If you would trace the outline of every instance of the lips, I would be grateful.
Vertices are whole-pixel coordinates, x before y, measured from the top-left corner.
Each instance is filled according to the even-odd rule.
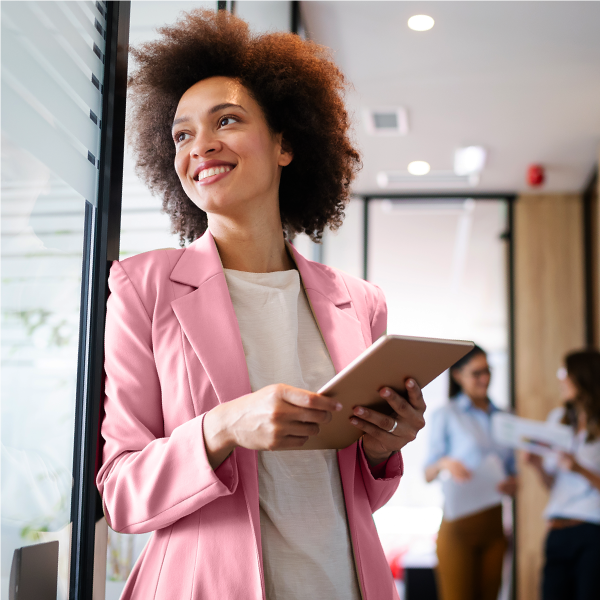
[[[228,162],[216,160],[210,160],[202,163],[195,169],[193,178],[197,183],[219,175],[223,175],[228,173],[235,168],[236,165]]]

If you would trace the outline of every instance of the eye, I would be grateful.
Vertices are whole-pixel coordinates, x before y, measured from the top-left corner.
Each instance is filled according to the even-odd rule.
[[[230,116],[225,116],[220,119],[219,123],[219,127],[223,127],[229,125],[238,121],[238,119],[234,117]]]
[[[184,137],[187,136],[189,136],[189,134],[185,132],[179,132],[175,134],[174,134],[173,138],[176,144],[181,142],[188,138]]]

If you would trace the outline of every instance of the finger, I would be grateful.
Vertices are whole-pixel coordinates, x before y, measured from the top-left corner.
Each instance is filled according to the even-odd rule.
[[[369,422],[387,432],[390,432],[395,426],[397,421],[394,417],[385,415],[376,411],[364,407],[358,406],[353,409],[353,414],[364,420]]]
[[[281,436],[299,436],[301,437],[317,435],[320,430],[319,425],[314,423],[307,423],[295,421],[288,423],[279,430]]]
[[[334,399],[328,397],[290,386],[280,384],[276,386],[276,393],[278,393],[279,397],[290,404],[303,408],[333,412],[342,410],[342,405]]]
[[[416,410],[405,397],[389,387],[385,387],[380,390],[380,395],[392,408],[398,415],[407,416],[415,412]]]
[[[311,423],[316,423],[320,424],[329,423],[332,419],[332,415],[329,411],[298,408],[294,406],[290,412],[290,420]]]
[[[416,380],[412,378],[408,378],[405,382],[409,402],[415,409],[425,411],[426,407],[422,391]]]
[[[405,398],[390,388],[385,387],[380,390],[381,397],[385,399],[395,412],[396,414],[413,427],[418,430],[422,429],[425,425],[425,421],[423,415],[424,411],[411,405],[411,403]]]
[[[383,430],[379,427],[369,422],[353,416],[350,420],[351,424],[373,437],[382,444],[383,447],[391,451],[399,450],[400,445],[400,438]]]

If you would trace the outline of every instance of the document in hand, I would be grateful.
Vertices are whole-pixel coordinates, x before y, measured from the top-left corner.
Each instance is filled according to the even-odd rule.
[[[523,450],[543,456],[551,455],[557,452],[569,452],[573,451],[574,434],[573,429],[567,425],[527,419],[506,413],[498,412],[492,415],[492,437],[500,444],[514,448]]]

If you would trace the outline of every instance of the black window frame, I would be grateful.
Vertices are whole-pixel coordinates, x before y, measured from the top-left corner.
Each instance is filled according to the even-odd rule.
[[[96,205],[86,200],[85,212],[78,358],[73,456],[73,485],[71,501],[71,519],[72,525],[69,595],[70,600],[93,600],[95,532],[96,521],[102,516],[102,504],[95,485],[95,479],[101,451],[99,428],[102,407],[105,316],[110,262],[119,258],[119,250],[125,128],[129,34],[130,1],[107,1],[106,6],[106,42],[98,193]]]

